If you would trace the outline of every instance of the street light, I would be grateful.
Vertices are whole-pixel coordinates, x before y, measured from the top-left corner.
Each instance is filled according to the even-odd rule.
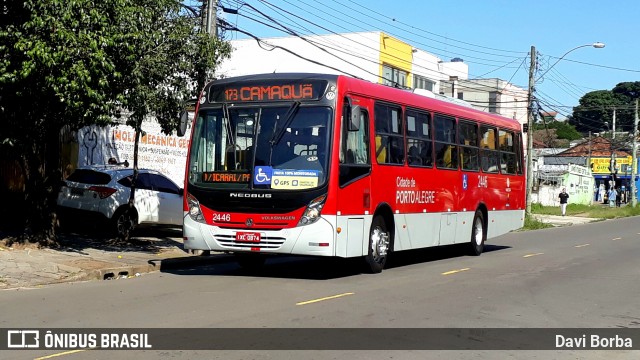
[[[533,92],[535,88],[535,84],[536,80],[539,80],[561,60],[570,53],[575,50],[584,47],[604,48],[606,44],[599,42],[577,46],[571,49],[558,58],[556,62],[546,69],[544,73],[535,80],[536,56],[536,51],[534,46],[531,47],[531,63],[529,75],[528,100],[528,105],[527,109],[528,115],[527,150],[527,164],[526,168],[527,172],[526,177],[527,184],[526,195],[526,213],[531,214],[531,206],[532,198],[531,194],[533,186],[533,173],[532,169],[533,147],[534,114],[533,107],[534,99]]]
[[[556,60],[556,62],[546,69],[544,73],[537,78],[536,81],[540,80],[546,73],[550,70],[560,61],[567,55],[573,51],[580,48],[585,47],[604,48],[606,44],[599,42],[594,42],[596,43],[581,45],[576,47],[568,51]]]

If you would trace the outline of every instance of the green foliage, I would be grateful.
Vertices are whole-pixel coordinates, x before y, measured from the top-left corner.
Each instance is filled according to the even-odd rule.
[[[633,127],[634,112],[632,104],[640,95],[640,81],[635,82],[625,82],[617,84],[612,90],[600,90],[587,93],[581,98],[578,106],[574,108],[573,113],[569,121],[580,132],[611,130],[612,119],[613,115],[613,108],[616,107],[616,131],[631,131]]]
[[[166,134],[174,129],[184,101],[197,95],[205,81],[212,78],[216,64],[231,53],[229,44],[201,33],[198,14],[185,13],[186,6],[175,0],[26,0],[5,2],[0,15],[0,101],[0,117],[3,125],[0,129],[0,151],[17,154],[24,177],[28,214],[27,230],[50,238],[54,219],[51,215],[60,174],[55,173],[57,139],[61,128],[77,129],[90,124],[107,125],[123,111],[129,114],[128,123],[138,130],[144,117],[156,116]],[[45,166],[45,158],[52,163]]]
[[[526,215],[525,218],[524,225],[521,230],[535,230],[549,228],[553,227],[553,225],[542,222],[529,215]]]

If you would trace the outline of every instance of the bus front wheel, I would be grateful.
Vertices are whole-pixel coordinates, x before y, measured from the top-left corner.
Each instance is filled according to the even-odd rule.
[[[478,256],[482,254],[484,246],[486,239],[486,229],[484,223],[484,216],[481,210],[477,210],[474,216],[472,226],[471,237],[468,249],[469,254],[473,256]]]
[[[371,226],[369,238],[368,254],[365,257],[366,264],[368,265],[367,270],[372,273],[380,273],[383,269],[386,263],[390,247],[390,234],[387,228],[386,222],[384,220],[380,215],[373,218]]]

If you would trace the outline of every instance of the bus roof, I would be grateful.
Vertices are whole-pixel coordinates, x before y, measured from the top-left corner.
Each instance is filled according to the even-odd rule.
[[[472,119],[484,123],[515,130],[521,131],[521,124],[516,120],[496,114],[483,111],[451,101],[435,98],[407,90],[391,87],[344,75],[317,73],[266,73],[262,74],[255,74],[226,78],[212,81],[205,86],[206,90],[213,85],[221,85],[239,82],[274,80],[299,80],[304,79],[325,80],[337,83],[339,87],[347,87],[350,93],[373,97],[380,100],[391,102],[410,107],[422,109],[466,119]]]

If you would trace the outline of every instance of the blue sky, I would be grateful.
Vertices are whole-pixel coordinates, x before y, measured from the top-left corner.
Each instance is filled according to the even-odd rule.
[[[599,1],[589,0],[540,0],[536,1],[502,0],[408,0],[398,1],[366,0],[327,0],[323,1],[303,0],[221,0],[222,6],[240,10],[238,15],[224,14],[225,19],[239,28],[261,38],[288,35],[257,21],[275,25],[270,19],[266,19],[251,6],[302,35],[306,35],[363,31],[382,31],[446,60],[459,57],[469,64],[469,77],[502,78],[526,89],[528,84],[529,50],[535,45],[539,60],[537,76],[545,75],[536,82],[537,95],[544,110],[556,111],[561,115],[568,115],[584,93],[596,90],[609,90],[622,81],[640,81],[640,0]],[[583,47],[570,51],[577,47],[595,42],[605,43],[605,48]],[[236,32],[228,32],[228,38],[232,39],[248,37]]]

